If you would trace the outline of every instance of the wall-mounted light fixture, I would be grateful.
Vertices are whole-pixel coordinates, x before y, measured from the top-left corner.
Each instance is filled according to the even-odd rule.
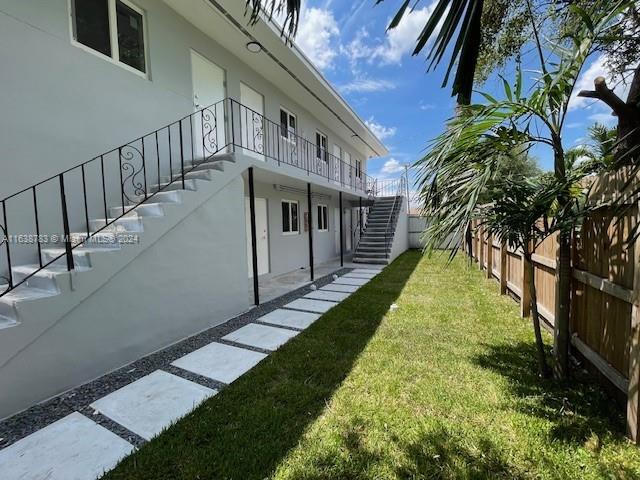
[[[263,47],[262,46],[259,42],[255,41],[251,41],[246,44],[247,51],[248,50],[252,53],[258,53],[262,52]]]

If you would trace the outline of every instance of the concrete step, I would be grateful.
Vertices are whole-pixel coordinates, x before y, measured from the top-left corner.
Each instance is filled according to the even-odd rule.
[[[186,165],[184,170],[191,171],[211,170],[218,171],[224,171],[224,160],[209,160],[211,161],[195,162],[187,167]],[[178,169],[174,169],[174,173],[179,174],[182,172]]]
[[[13,268],[13,278],[16,283],[20,282],[29,277],[25,282],[26,286],[55,293],[60,292],[56,278],[61,275],[69,274],[66,265],[52,265],[40,270],[38,264],[32,265],[21,265]],[[74,272],[80,272],[89,271],[91,267],[79,265],[74,268]]]
[[[136,216],[134,217],[123,217],[119,219],[112,218],[106,219],[100,219],[90,220],[90,226],[93,232],[102,229],[103,232],[118,233],[139,233],[144,231],[144,227],[140,218]]]
[[[89,235],[85,232],[75,232],[70,234],[71,244],[74,246],[82,244],[83,245],[79,248],[88,247],[95,249],[119,249],[120,245],[117,232],[104,232],[104,231]]]
[[[166,191],[160,191],[156,193],[149,193],[149,195],[146,199],[147,202],[150,202],[164,204],[181,204],[183,200],[183,190],[168,190]],[[130,204],[135,205],[145,202],[145,196],[143,195],[131,197],[132,203]]]
[[[126,214],[134,214],[140,217],[160,217],[164,216],[164,211],[161,203],[144,203],[138,206],[132,205],[125,205],[124,209],[120,206],[110,208],[109,210],[111,217],[119,217],[123,215],[123,211]]]
[[[386,265],[389,263],[388,259],[371,258],[367,257],[354,257],[352,261],[355,263],[365,263],[373,264]]]
[[[184,176],[185,177],[185,181],[190,180],[205,180],[209,181],[213,178],[213,174],[211,169],[201,169],[199,170],[187,171]],[[177,172],[173,174],[171,181],[181,184],[182,174],[181,172]],[[169,174],[161,177],[161,182],[165,183],[170,182]]]
[[[18,320],[17,305],[22,302],[26,302],[54,296],[58,294],[57,292],[30,287],[25,285],[21,285],[0,297],[0,328],[8,328],[19,324]]]
[[[197,191],[197,187],[195,179],[186,179],[183,186],[182,180],[176,180],[172,182],[164,181],[159,184],[154,184],[149,187],[149,191],[152,193],[158,193],[174,191]]]
[[[356,251],[355,255],[354,253],[354,258],[365,256],[371,258],[388,258],[389,254],[389,253],[384,251],[382,252],[365,252],[367,253]]]

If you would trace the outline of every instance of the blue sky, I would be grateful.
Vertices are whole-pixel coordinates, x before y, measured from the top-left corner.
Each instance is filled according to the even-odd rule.
[[[423,155],[430,139],[441,133],[446,120],[453,115],[455,102],[450,96],[450,88],[441,88],[443,68],[428,73],[424,56],[411,57],[417,33],[431,13],[436,0],[422,0],[410,15],[405,16],[399,27],[387,33],[386,28],[400,1],[388,0],[374,7],[375,0],[354,0],[350,2],[335,0],[303,0],[303,10],[296,42],[389,148],[391,153],[388,157],[370,160],[367,173],[374,176],[392,178],[398,176],[404,164],[413,162]],[[609,109],[594,101],[575,98],[567,121],[564,139],[566,149],[585,142],[586,129],[596,121],[616,125]],[[590,89],[595,76],[604,74],[604,57],[593,57],[587,64],[578,82],[578,90],[585,88]],[[495,77],[476,89],[491,93],[500,93],[503,84]],[[552,167],[551,153],[538,148],[534,153],[544,170]],[[501,72],[508,78],[513,77],[513,65]],[[622,94],[623,85],[617,91]]]

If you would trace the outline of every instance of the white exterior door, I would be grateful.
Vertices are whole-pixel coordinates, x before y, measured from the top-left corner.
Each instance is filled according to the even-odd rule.
[[[342,157],[342,150],[339,146],[334,144],[333,147],[333,157],[331,160],[333,164],[333,179],[335,183],[339,184],[341,181]]]
[[[255,198],[255,210],[256,230],[258,269],[258,276],[269,273],[269,254],[268,231],[267,208],[267,201],[263,198]],[[253,273],[251,233],[250,201],[248,197],[245,197],[245,211],[247,240],[248,272],[249,278],[253,278]]]
[[[226,98],[225,83],[225,71],[196,52],[192,50],[191,55],[194,113],[193,122],[193,139],[195,160],[200,161],[210,157],[224,148],[226,144],[224,113],[224,106],[221,101]]]
[[[344,179],[345,183],[349,185],[349,186],[353,186],[353,181],[354,175],[353,168],[351,162],[351,156],[349,152],[345,151],[344,154],[344,164],[345,174]]]
[[[241,101],[240,112],[239,110],[241,129],[241,142],[246,154],[264,161],[265,150],[264,145],[264,96],[243,83],[240,84]]]

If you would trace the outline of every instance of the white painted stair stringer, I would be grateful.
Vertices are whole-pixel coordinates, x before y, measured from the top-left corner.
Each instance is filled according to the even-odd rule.
[[[224,164],[224,172],[217,168],[209,180],[202,178],[191,178],[197,188],[196,190],[175,190],[158,194],[166,196],[160,205],[151,208],[147,202],[132,211],[128,218],[135,218],[137,211],[157,212],[159,207],[164,215],[137,216],[143,231],[138,233],[139,243],[123,245],[118,248],[95,248],[79,247],[74,250],[74,258],[80,267],[77,271],[68,272],[63,268],[57,267],[60,271],[41,273],[34,283],[46,282],[46,277],[53,280],[51,287],[46,290],[34,286],[27,289],[31,292],[35,291],[36,295],[31,295],[26,299],[20,299],[20,288],[8,295],[14,295],[19,301],[4,302],[2,308],[9,311],[16,321],[7,328],[0,328],[0,368],[6,365],[22,350],[107,282],[143,252],[174,228],[184,219],[240,175],[247,167],[246,162],[238,159]],[[151,197],[148,202],[154,203],[157,197]],[[57,264],[63,265],[66,259],[62,258]],[[119,213],[112,208],[110,216]],[[176,193],[181,198],[178,204]],[[0,317],[5,315],[0,310]]]

